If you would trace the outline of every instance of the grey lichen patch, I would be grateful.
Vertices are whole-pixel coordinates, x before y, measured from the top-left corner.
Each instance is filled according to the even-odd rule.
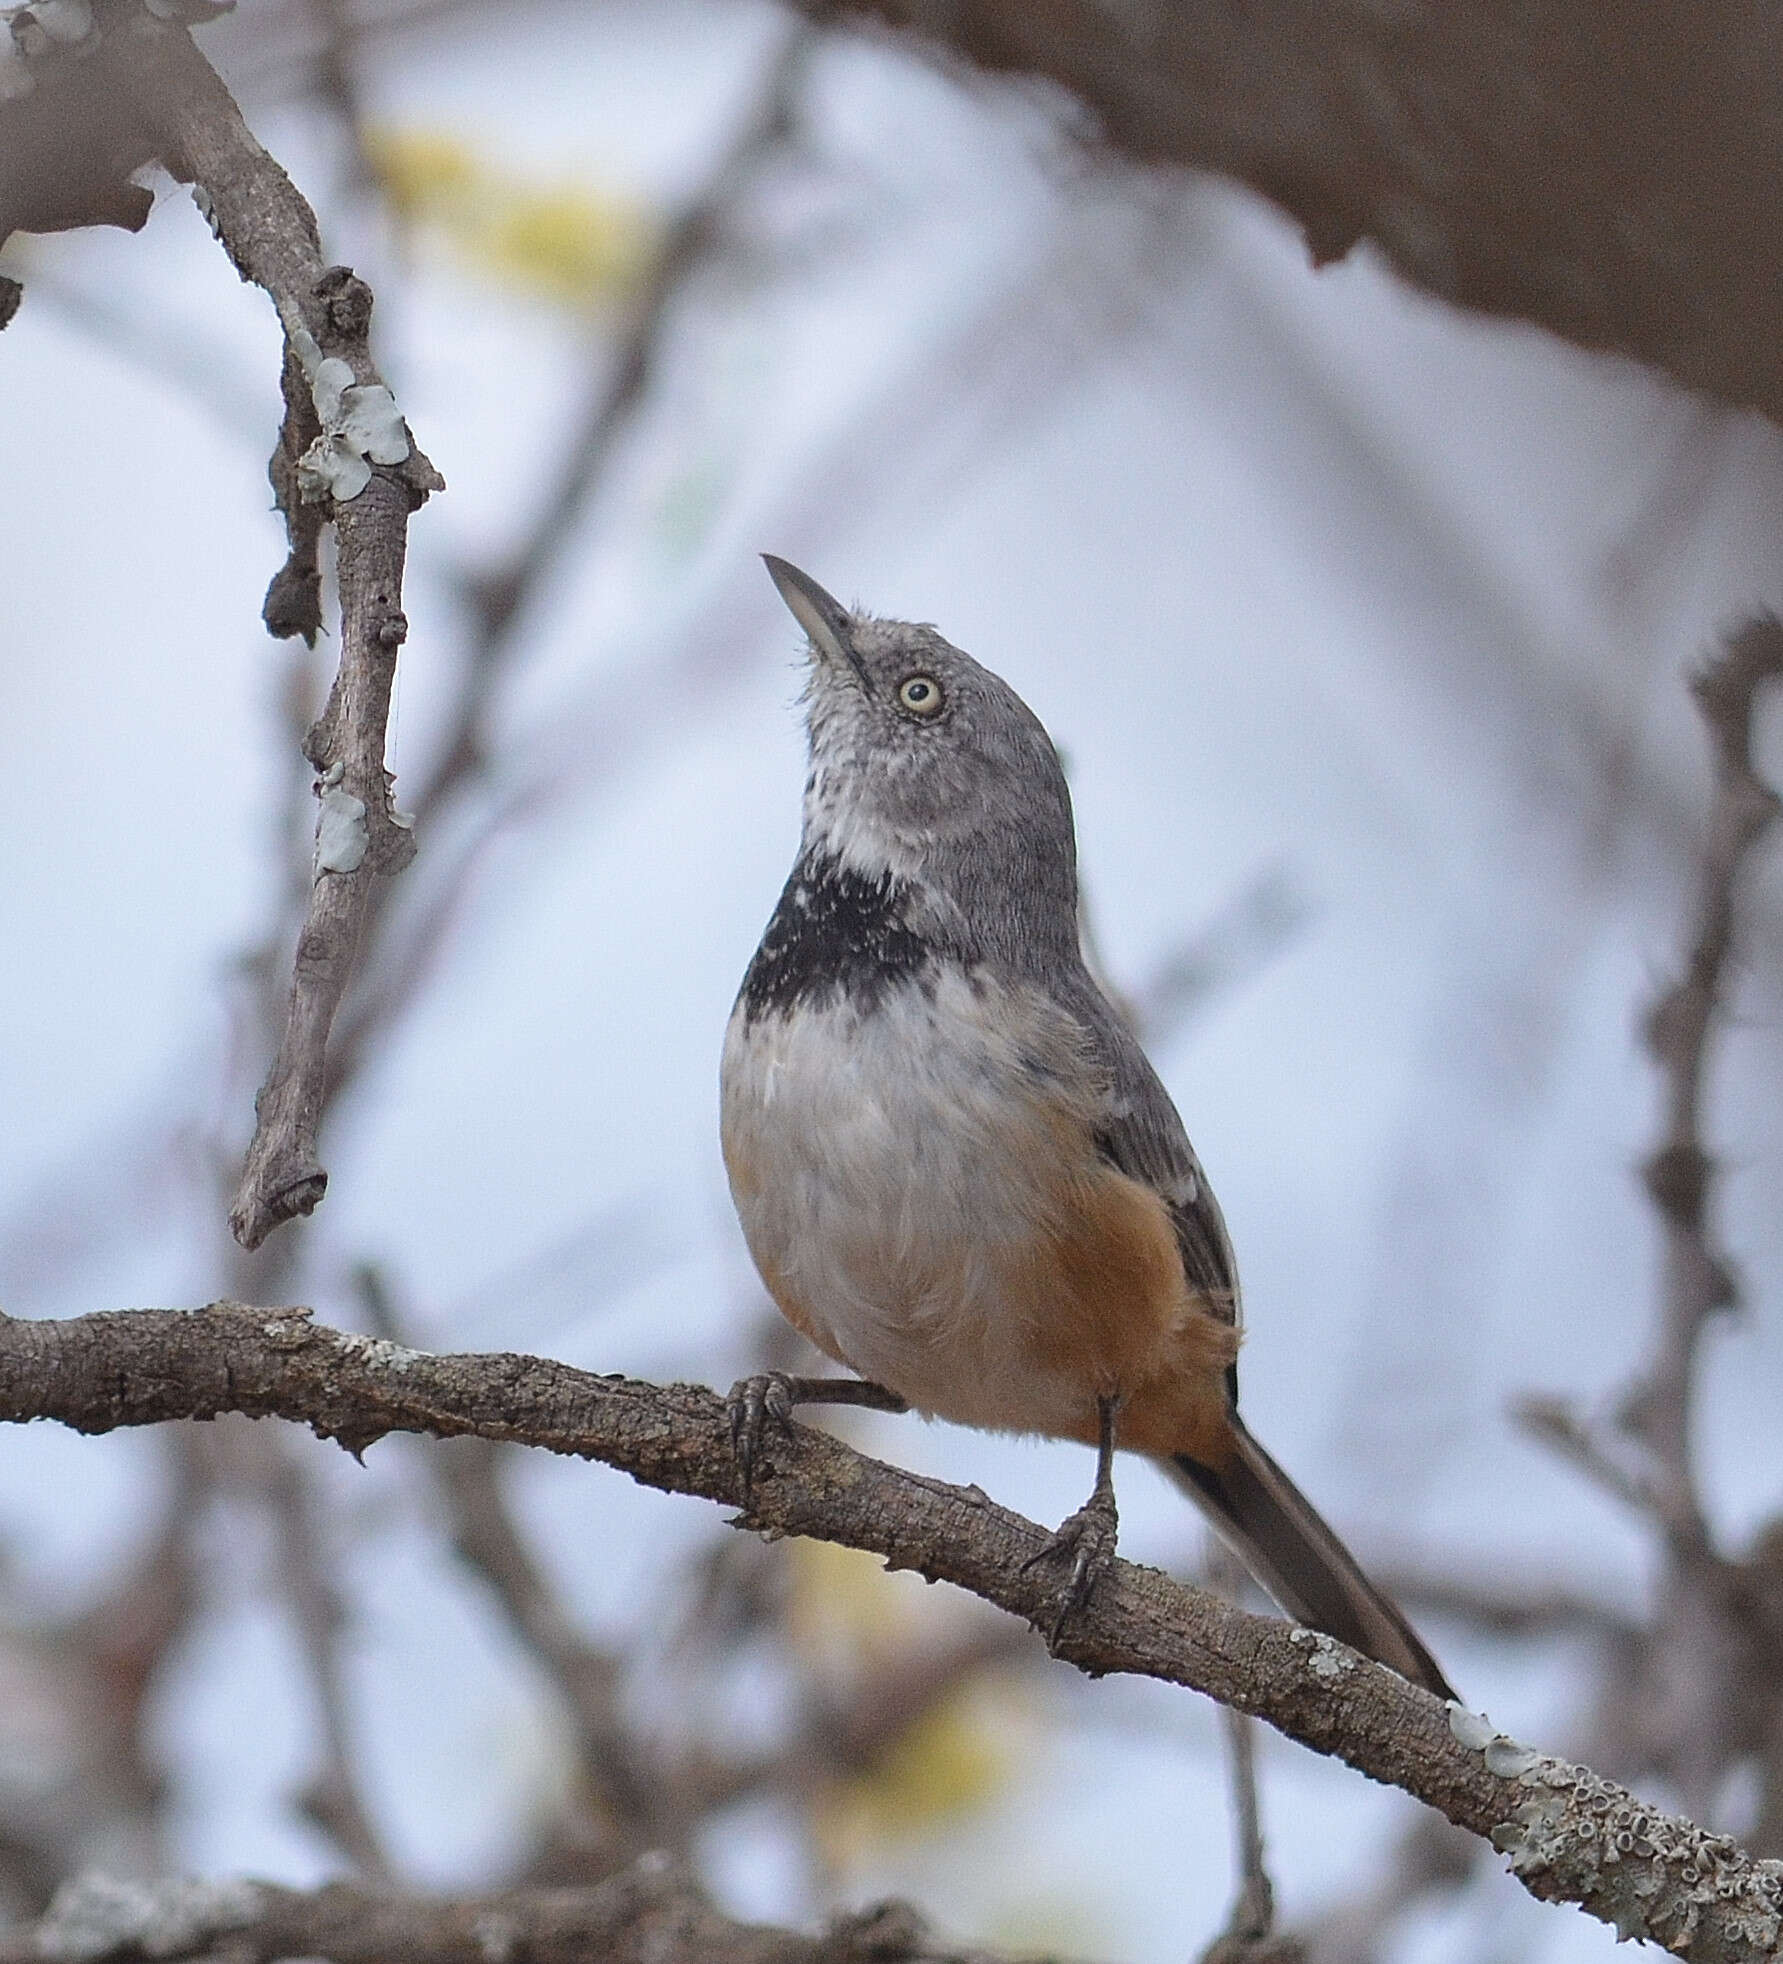
[[[291,1350],[300,1349],[309,1341],[313,1326],[313,1311],[307,1306],[293,1306],[273,1311],[261,1326],[261,1334],[277,1348]]]
[[[351,365],[340,357],[326,356],[295,305],[280,298],[279,311],[290,348],[309,385],[321,432],[296,462],[296,477],[300,496],[305,502],[350,501],[362,492],[371,479],[373,465],[399,466],[411,457],[412,443],[391,391],[382,383],[359,384]]]
[[[358,496],[370,481],[373,464],[398,465],[409,457],[411,446],[406,426],[389,389],[382,384],[358,384],[349,363],[331,356],[320,361],[310,376],[312,397],[323,429],[297,462],[296,473],[301,497],[312,503],[329,497],[342,503]]]
[[[1783,1864],[1753,1862],[1730,1838],[1709,1833],[1647,1807],[1619,1786],[1569,1762],[1539,1755],[1516,1777],[1517,1797],[1509,1816],[1494,1828],[1492,1838],[1517,1876],[1539,1893],[1576,1900],[1615,1927],[1620,1938],[1654,1940],[1681,1955],[1712,1958],[1773,1957],[1783,1950]],[[1699,1942],[1705,1916],[1713,1913],[1714,1940]]]
[[[365,802],[344,789],[344,766],[335,763],[323,776],[318,785],[319,808],[313,864],[314,879],[330,873],[343,874],[356,871],[363,862],[370,843]]]
[[[214,203],[207,189],[201,184],[196,183],[190,188],[193,202],[213,236],[219,243],[223,242],[222,228]]]
[[[1544,1757],[1534,1749],[1499,1731],[1486,1715],[1472,1711],[1452,1699],[1447,1706],[1448,1723],[1452,1735],[1464,1746],[1483,1755],[1487,1771],[1501,1778],[1517,1778],[1532,1768]]]
[[[93,33],[93,15],[89,0],[30,0],[32,4],[0,10],[12,39],[28,53],[39,52],[47,46],[74,47],[86,41]]]
[[[1356,1659],[1327,1635],[1297,1626],[1291,1633],[1291,1641],[1309,1652],[1308,1664],[1313,1676],[1324,1682],[1333,1682],[1348,1674],[1354,1667]]]
[[[1484,1750],[1484,1761],[1488,1771],[1501,1778],[1517,1778],[1534,1768],[1542,1756],[1535,1750],[1507,1736],[1500,1736],[1491,1741]]]
[[[263,1912],[262,1894],[253,1884],[239,1881],[211,1882],[187,1879],[139,1883],[86,1872],[61,1885],[36,1931],[38,1953],[53,1964],[93,1964],[93,1960],[124,1953],[168,1958],[195,1950],[212,1938],[251,1925]]]
[[[336,1350],[370,1368],[396,1372],[405,1371],[426,1360],[424,1353],[388,1340],[355,1332],[335,1332]]]
[[[1483,1752],[1492,1741],[1501,1736],[1486,1715],[1475,1712],[1454,1700],[1450,1700],[1446,1708],[1450,1731],[1459,1743],[1471,1750]]]
[[[1651,1939],[1682,1955],[1710,1960],[1783,1956],[1783,1863],[1754,1863],[1734,1842],[1649,1808],[1621,1787],[1581,1767],[1538,1752],[1498,1731],[1487,1717],[1452,1702],[1448,1708],[1450,1731],[1463,1746],[1482,1755],[1487,1771],[1507,1782],[1508,1809],[1490,1837],[1516,1875],[1537,1895],[1576,1902],[1615,1927],[1621,1939]]]

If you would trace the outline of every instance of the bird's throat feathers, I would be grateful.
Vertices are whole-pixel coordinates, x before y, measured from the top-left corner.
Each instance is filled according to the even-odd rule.
[[[796,862],[744,980],[737,1005],[748,1022],[841,995],[870,1011],[890,988],[921,980],[940,950],[920,926],[922,909],[914,892],[887,871],[870,878],[846,863],[825,845],[807,845]]]
[[[893,818],[890,805],[873,775],[886,773],[884,760],[871,764],[820,747],[814,739],[805,789],[801,856],[825,859],[853,877],[875,884],[887,880],[910,886],[920,881],[923,862],[923,840],[906,837]]]

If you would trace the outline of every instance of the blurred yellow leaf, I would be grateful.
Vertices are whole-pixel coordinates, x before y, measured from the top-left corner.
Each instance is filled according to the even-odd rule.
[[[586,309],[617,305],[636,291],[657,249],[660,229],[653,217],[634,202],[575,180],[542,185],[517,178],[453,135],[422,130],[374,130],[367,138],[367,152],[393,210],[408,226],[434,234],[466,267],[566,307]]]
[[[787,1550],[793,1577],[788,1612],[789,1632],[803,1656],[838,1670],[851,1670],[909,1642],[917,1606],[911,1599],[912,1578],[888,1574],[878,1556],[824,1542],[799,1540]]]
[[[915,1840],[998,1797],[1025,1756],[1037,1749],[1035,1716],[1020,1693],[1006,1680],[981,1668],[938,1691],[858,1774],[822,1786],[812,1806],[812,1826],[829,1862],[851,1866],[885,1843]],[[787,1550],[794,1578],[786,1619],[789,1638],[808,1666],[829,1678],[841,1703],[882,1698],[925,1671],[948,1604],[913,1575],[887,1573],[878,1557],[826,1543],[798,1541]]]
[[[917,1838],[993,1800],[1004,1790],[1031,1741],[1027,1715],[1008,1687],[981,1678],[959,1684],[908,1726],[867,1773],[826,1788],[814,1811],[814,1828],[829,1861],[840,1866],[851,1865],[883,1843]]]

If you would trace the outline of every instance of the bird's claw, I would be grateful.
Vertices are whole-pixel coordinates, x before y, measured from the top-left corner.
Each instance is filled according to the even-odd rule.
[[[746,1503],[750,1494],[764,1429],[770,1419],[783,1428],[790,1422],[795,1402],[791,1380],[785,1372],[771,1371],[739,1380],[732,1388],[727,1401],[731,1445],[741,1484],[741,1499]]]
[[[1021,1564],[1024,1573],[1046,1563],[1070,1557],[1071,1565],[1047,1639],[1049,1648],[1054,1648],[1067,1621],[1087,1605],[1099,1580],[1114,1565],[1118,1536],[1118,1514],[1112,1492],[1098,1493],[1064,1521],[1043,1547]]]

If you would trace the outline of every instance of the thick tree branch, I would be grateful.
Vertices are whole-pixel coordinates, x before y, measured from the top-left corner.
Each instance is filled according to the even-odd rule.
[[[1482,0],[1463,6],[1286,0],[1243,6],[1162,0],[848,0],[846,11],[887,21],[990,70],[1052,79],[1089,107],[1111,145],[1140,160],[1214,169],[1257,189],[1298,219],[1320,264],[1368,239],[1415,285],[1469,308],[1539,323],[1582,345],[1634,355],[1686,383],[1783,420],[1783,185],[1774,163],[1783,141],[1783,30],[1775,10],[1731,0],[1665,0],[1635,11],[1540,0]],[[834,0],[800,0],[807,13],[833,19]]]
[[[1783,1942],[1783,1865],[1754,1862],[1730,1841],[1666,1816],[1585,1769],[1534,1753],[1326,1638],[1241,1612],[1157,1573],[1121,1563],[1060,1640],[1057,1653],[1087,1672],[1143,1674],[1199,1690],[1420,1799],[1498,1847],[1534,1895],[1579,1903],[1626,1935],[1649,1937],[1702,1964],[1770,1958]],[[434,1356],[315,1324],[306,1310],[223,1303],[196,1312],[136,1310],[47,1323],[0,1319],[0,1421],[48,1417],[89,1433],[231,1411],[296,1420],[360,1453],[391,1430],[510,1440],[613,1465],[648,1486],[733,1504],[737,1485],[725,1401],[702,1387],[659,1387],[518,1355]],[[770,1444],[743,1520],[769,1535],[805,1534],[865,1549],[934,1580],[948,1580],[1042,1627],[1056,1607],[1047,1581],[1022,1567],[1048,1536],[982,1494],[882,1466],[822,1433],[796,1426]]]
[[[587,1888],[518,1889],[481,1897],[435,1900],[336,1884],[308,1893],[256,1882],[170,1882],[145,1885],[81,1877],[64,1888],[38,1924],[0,1933],[0,1964],[137,1964],[137,1960],[230,1959],[232,1964],[271,1964],[290,1958],[322,1958],[338,1964],[488,1964],[495,1960],[523,1960],[529,1964],[735,1964],[993,1964],[983,1953],[964,1951],[936,1942],[909,1908],[893,1902],[837,1919],[819,1936],[736,1922],[717,1911],[690,1876],[661,1857],[646,1857],[626,1870]]]

